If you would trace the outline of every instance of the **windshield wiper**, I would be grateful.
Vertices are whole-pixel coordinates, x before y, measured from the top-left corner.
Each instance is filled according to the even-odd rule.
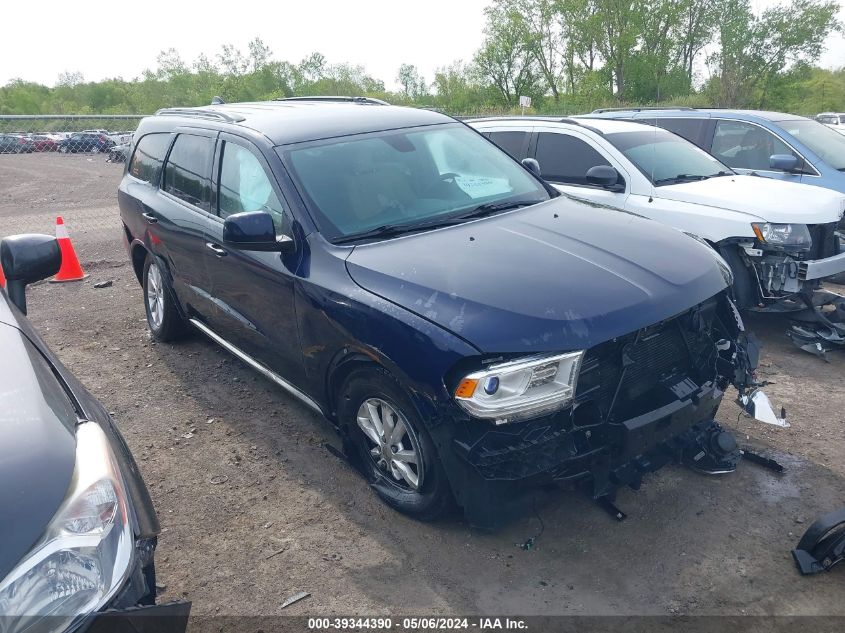
[[[517,201],[510,201],[494,203],[487,203],[477,206],[466,212],[456,216],[452,216],[452,219],[459,220],[463,220],[482,217],[497,212],[509,210],[527,206],[531,206],[547,200],[519,200]]]
[[[700,181],[708,178],[711,176],[687,174],[679,174],[673,177],[671,177],[658,179],[654,181],[655,185],[660,184],[676,183],[683,182]]]
[[[537,204],[546,200],[524,200],[482,204],[464,213],[433,219],[426,222],[402,224],[392,224],[382,225],[366,231],[345,236],[339,239],[335,239],[334,243],[341,244],[364,239],[375,238],[388,238],[419,231],[445,227],[459,224],[469,219],[482,217],[492,213]]]

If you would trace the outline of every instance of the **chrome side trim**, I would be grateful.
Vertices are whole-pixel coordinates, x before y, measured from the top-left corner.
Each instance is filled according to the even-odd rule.
[[[305,394],[262,364],[238,348],[221,337],[201,322],[191,317],[188,321],[212,340],[269,379],[277,384],[289,393],[320,414],[325,415],[323,411],[318,404]]]

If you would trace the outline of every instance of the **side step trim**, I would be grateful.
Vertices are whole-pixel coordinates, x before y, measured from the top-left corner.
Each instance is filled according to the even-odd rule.
[[[277,384],[290,394],[294,396],[320,414],[325,415],[319,405],[308,396],[261,363],[221,337],[201,322],[194,318],[190,318],[189,322],[198,329],[215,342],[264,376]]]

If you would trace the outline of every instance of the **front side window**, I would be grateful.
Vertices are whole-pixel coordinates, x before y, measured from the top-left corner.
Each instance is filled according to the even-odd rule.
[[[605,138],[620,151],[648,178],[656,185],[667,185],[687,181],[699,180],[733,173],[723,164],[695,145],[673,134],[654,127],[652,130],[606,134]]]
[[[731,168],[771,171],[770,160],[771,155],[792,155],[801,160],[799,156],[785,143],[771,132],[757,125],[740,121],[733,121],[721,120],[717,122],[711,153]]]
[[[214,149],[214,140],[211,138],[186,134],[179,134],[174,142],[164,170],[163,189],[176,197],[205,211],[211,211],[211,191],[210,176],[212,160]]]
[[[279,149],[323,234],[332,240],[384,227],[407,227],[462,215],[481,206],[543,201],[551,197],[545,188],[521,166],[478,134],[457,123],[440,126],[380,132],[360,137],[336,138],[293,149]]]
[[[158,183],[160,171],[170,143],[170,135],[166,133],[153,133],[143,136],[136,145],[129,167],[129,174],[138,179],[151,183]]]
[[[273,189],[271,182],[259,159],[249,149],[226,141],[223,146],[220,168],[220,189],[218,203],[219,215],[224,218],[235,213],[254,211],[264,211],[270,214],[273,219],[277,233],[283,233],[285,226],[285,217],[284,208]]]
[[[797,139],[821,158],[827,164],[840,171],[845,171],[845,136],[834,130],[815,121],[799,119],[795,120],[778,122],[779,126],[792,136]]]
[[[599,165],[610,165],[608,160],[583,140],[566,134],[554,133],[539,133],[537,141],[536,158],[540,165],[542,177],[553,182],[580,185],[588,185],[586,174],[589,169]]]

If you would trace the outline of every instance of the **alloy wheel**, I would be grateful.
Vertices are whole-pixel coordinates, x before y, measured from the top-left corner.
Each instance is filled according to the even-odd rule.
[[[156,264],[151,264],[147,273],[146,299],[148,311],[152,327],[157,330],[161,327],[164,317],[164,291],[163,282],[160,270]]]
[[[420,449],[420,443],[413,428],[398,408],[384,400],[379,398],[371,398],[364,401],[359,408],[357,415],[357,423],[368,441],[369,455],[378,468],[391,478],[393,483],[399,487],[416,491],[420,489],[424,476],[422,455]]]

